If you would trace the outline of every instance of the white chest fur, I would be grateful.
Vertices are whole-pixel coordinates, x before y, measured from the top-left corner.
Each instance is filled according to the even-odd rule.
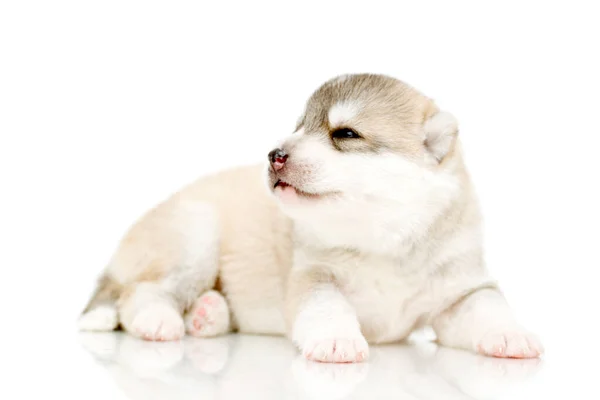
[[[386,342],[400,340],[408,334],[420,317],[424,316],[430,307],[428,297],[431,297],[427,285],[427,269],[423,259],[417,256],[401,259],[375,255],[365,255],[341,249],[324,252],[310,252],[307,256],[304,251],[297,252],[295,268],[304,268],[316,265],[327,270],[335,277],[336,285],[356,312],[364,335],[370,342]]]
[[[408,335],[419,318],[426,313],[428,308],[423,306],[427,295],[425,268],[418,268],[418,261],[413,259],[402,260],[373,256],[359,256],[354,258],[354,262],[336,268],[336,274],[341,277],[339,281],[339,288],[351,304],[355,310],[365,336],[370,342],[384,342],[400,340]]]

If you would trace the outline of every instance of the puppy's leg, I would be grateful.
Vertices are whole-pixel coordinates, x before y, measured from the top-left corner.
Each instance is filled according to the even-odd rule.
[[[229,308],[226,299],[217,291],[212,290],[205,293],[199,297],[185,315],[184,319],[186,330],[190,335],[198,337],[209,337],[216,336],[228,333],[231,329]]]
[[[483,355],[508,358],[534,358],[542,354],[543,348],[536,336],[528,332],[517,323],[506,301],[501,293],[493,289],[481,289],[472,293],[433,319],[433,327],[441,344],[446,346],[473,350]]]
[[[332,279],[324,274],[314,271],[300,271],[291,273],[286,301],[286,311],[291,330],[292,339],[307,359],[322,362],[338,362],[343,363],[364,361],[368,356],[368,345],[361,332],[358,320],[353,308],[338,289]]]
[[[197,200],[189,193],[184,191],[163,202],[137,222],[124,237],[101,279],[98,288],[80,320],[80,328],[86,330],[112,330],[120,323],[123,328],[134,335],[149,340],[176,340],[182,337],[185,330],[182,316],[185,310],[189,309],[200,294],[213,288],[218,272],[219,242],[218,215],[211,205]]]
[[[185,333],[183,320],[181,316],[180,307],[174,297],[163,289],[160,283],[154,282],[143,282],[133,285],[124,292],[119,301],[119,312],[121,323],[128,332],[145,340],[168,341],[181,339]]]

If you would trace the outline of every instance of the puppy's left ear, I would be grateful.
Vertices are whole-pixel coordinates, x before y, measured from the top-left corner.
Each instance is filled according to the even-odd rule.
[[[458,122],[452,114],[443,111],[439,111],[426,120],[423,127],[425,136],[425,146],[429,153],[436,159],[439,164],[443,159],[453,147],[458,134]]]

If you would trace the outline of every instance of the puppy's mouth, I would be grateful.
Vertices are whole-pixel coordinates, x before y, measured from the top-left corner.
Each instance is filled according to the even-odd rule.
[[[273,189],[276,194],[279,194],[283,197],[287,198],[296,197],[300,197],[310,199],[320,199],[324,197],[327,197],[333,193],[315,193],[309,192],[302,190],[295,186],[281,179],[277,179],[274,184]]]

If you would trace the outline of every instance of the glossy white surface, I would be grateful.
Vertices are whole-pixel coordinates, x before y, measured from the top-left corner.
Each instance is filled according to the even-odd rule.
[[[120,333],[98,334],[86,333],[79,336],[86,351],[104,370],[127,398],[143,400],[154,399],[385,399],[536,399],[556,392],[545,370],[547,366],[543,360],[512,360],[485,358],[462,351],[439,347],[432,343],[421,340],[412,343],[371,347],[371,361],[361,364],[324,364],[305,361],[285,338],[237,335],[211,339],[186,338],[183,342],[157,343],[145,342]]]
[[[0,399],[268,399],[339,398],[360,399],[600,399],[598,388],[600,278],[599,247],[600,207],[599,173],[600,131],[598,127],[600,82],[598,2],[371,2],[301,1],[296,2],[206,1],[187,2],[32,0],[0,2],[0,263],[2,270],[0,297]],[[483,206],[487,263],[522,323],[540,336],[548,353],[543,361],[494,360],[429,345],[374,347],[368,365],[336,365],[305,364],[283,338],[233,336],[209,341],[187,339],[182,343],[143,343],[119,334],[79,335],[75,325],[99,275],[126,229],[141,214],[195,178],[217,170],[266,160],[266,153],[293,129],[309,93],[331,76],[353,72],[380,72],[401,78],[433,98],[458,117],[467,161]]]

